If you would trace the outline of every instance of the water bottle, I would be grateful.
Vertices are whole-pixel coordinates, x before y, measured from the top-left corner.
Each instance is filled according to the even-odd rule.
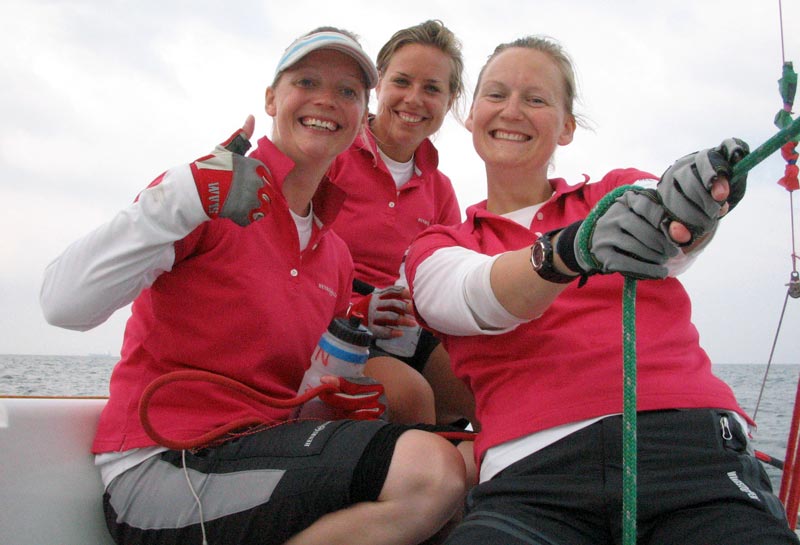
[[[364,368],[369,355],[369,347],[372,335],[369,330],[362,325],[358,316],[354,315],[347,319],[335,317],[321,337],[312,354],[311,363],[305,374],[298,390],[298,395],[321,384],[320,378],[325,375],[331,375],[350,378],[364,376]],[[333,418],[333,410],[317,396],[302,405],[295,416],[299,418],[309,418],[328,419]]]

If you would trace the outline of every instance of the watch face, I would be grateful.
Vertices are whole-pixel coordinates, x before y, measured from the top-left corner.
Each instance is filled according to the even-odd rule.
[[[534,269],[539,270],[543,265],[545,261],[545,252],[544,245],[541,241],[537,241],[532,248],[532,255],[531,259]]]
[[[565,284],[570,282],[578,277],[561,273],[556,269],[553,262],[554,254],[548,234],[544,234],[531,246],[531,265],[538,275],[545,280],[551,282]]]

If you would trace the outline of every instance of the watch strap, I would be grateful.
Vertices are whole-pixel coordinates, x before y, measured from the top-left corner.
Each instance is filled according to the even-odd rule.
[[[531,264],[535,272],[543,279],[550,282],[562,284],[570,283],[580,275],[569,275],[562,273],[555,268],[554,261],[554,253],[551,238],[557,231],[551,231],[540,236],[531,248]],[[537,250],[538,245],[543,252],[543,258],[539,263],[535,258],[534,252]]]

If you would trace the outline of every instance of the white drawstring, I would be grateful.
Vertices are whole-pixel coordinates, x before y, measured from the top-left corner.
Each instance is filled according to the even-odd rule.
[[[186,464],[186,451],[185,448],[182,452],[182,465],[185,477],[190,491],[196,502],[198,508],[202,537],[202,545],[208,545],[206,534],[202,504],[200,499],[194,488],[189,476]]]

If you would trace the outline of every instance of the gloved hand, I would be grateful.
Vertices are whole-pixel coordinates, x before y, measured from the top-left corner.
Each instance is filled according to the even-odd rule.
[[[242,155],[250,148],[249,138],[253,135],[254,119],[249,115],[244,126],[233,133],[229,139],[217,146],[212,153],[198,159],[189,165],[205,212],[212,219],[217,217],[228,218],[241,226],[245,226],[261,218],[267,213],[274,191],[270,172],[264,164],[259,161]]]
[[[586,219],[568,226],[559,235],[557,251],[567,266],[586,277],[593,274],[606,274],[618,272],[631,277],[643,279],[653,279],[666,278],[668,271],[665,262],[679,252],[679,247],[660,229],[666,214],[655,190],[631,186],[626,186],[617,190],[600,201]]]
[[[734,138],[729,138],[716,148],[699,151],[681,158],[665,171],[656,187],[667,214],[667,224],[671,221],[679,221],[692,233],[692,239],[685,244],[690,244],[696,238],[715,229],[724,202],[719,202],[714,199],[711,192],[712,184],[719,176],[729,180],[728,212],[734,208],[744,195],[746,187],[746,174],[733,178],[733,166],[749,153],[749,147],[744,141]]]
[[[411,317],[410,293],[407,288],[400,286],[390,286],[382,289],[376,289],[370,294],[363,297],[351,306],[348,312],[348,316],[357,314],[361,316],[364,324],[376,338],[386,339],[403,335],[401,330],[393,329],[399,326],[411,326],[416,325],[416,321]]]
[[[323,383],[333,385],[337,389],[324,391],[318,396],[321,400],[334,409],[335,417],[339,419],[369,420],[380,418],[386,410],[385,399],[383,385],[368,377],[340,377],[326,376],[321,379]]]

